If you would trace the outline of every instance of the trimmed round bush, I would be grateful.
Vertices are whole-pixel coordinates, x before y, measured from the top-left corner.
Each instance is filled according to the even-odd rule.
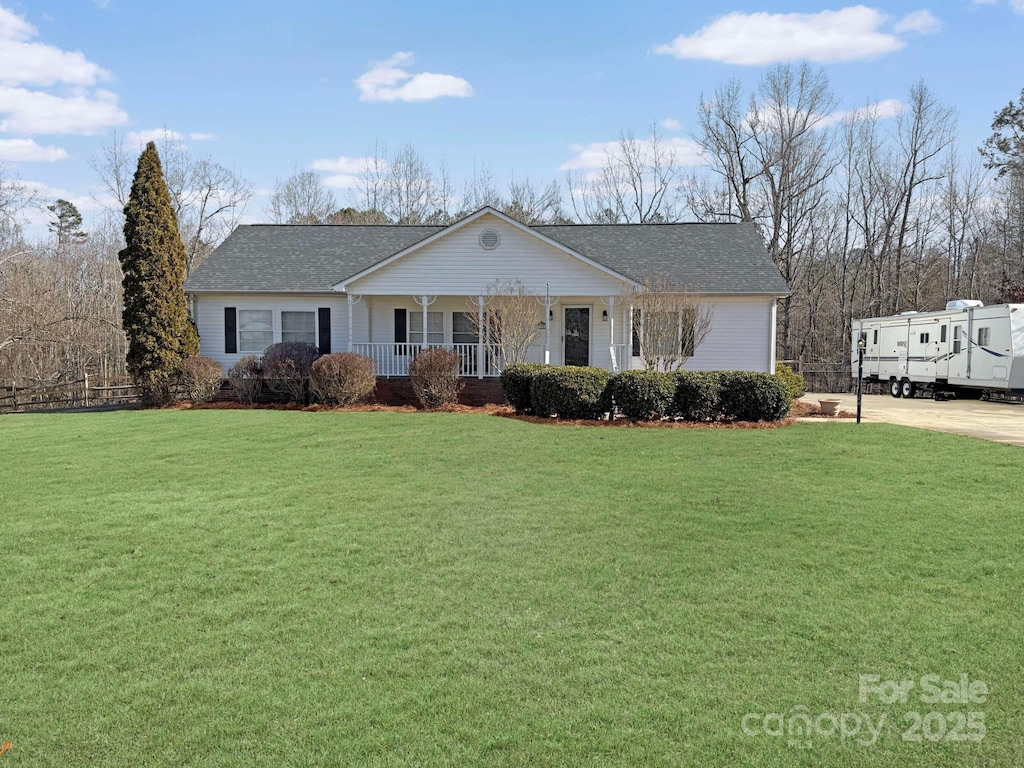
[[[720,401],[723,419],[739,421],[778,421],[788,414],[790,406],[789,389],[783,380],[773,375],[742,371],[727,371],[721,373]]]
[[[425,409],[436,409],[446,405],[456,404],[463,384],[460,374],[462,363],[462,356],[454,350],[430,349],[416,354],[409,367],[409,372],[413,390]]]
[[[217,361],[207,357],[197,356],[188,356],[183,358],[178,368],[178,383],[186,398],[193,403],[211,402],[220,386],[223,375],[222,367]]]
[[[663,419],[671,410],[676,388],[673,374],[649,370],[629,370],[612,375],[607,382],[605,396],[608,411],[613,404],[627,419],[634,421],[654,421]]]
[[[806,394],[806,385],[804,377],[782,362],[778,362],[776,365],[775,375],[785,383],[789,391],[791,400],[799,399]]]
[[[671,415],[687,421],[700,422],[717,420],[720,414],[720,374],[716,372],[694,371],[678,371],[673,374],[675,387]]]
[[[531,383],[531,408],[536,415],[545,417],[555,415],[565,419],[597,419],[602,417],[606,407],[605,388],[611,374],[603,369],[571,366],[543,366],[542,370],[536,372]]]
[[[263,377],[271,391],[286,398],[292,402],[304,402],[306,397],[306,388],[310,375],[312,365],[319,355],[317,346],[302,342],[282,342],[274,344],[267,348],[262,359]]]
[[[501,373],[500,380],[504,395],[517,414],[526,414],[532,412],[531,393],[531,383],[536,373],[546,367],[542,364],[532,363],[518,363],[506,367]]]
[[[242,403],[253,404],[259,400],[264,384],[262,365],[259,357],[255,355],[249,355],[241,359],[229,368],[227,376],[231,384],[232,390],[236,398]]]
[[[342,352],[330,354],[320,357],[313,362],[310,372],[310,388],[313,396],[322,402],[342,406],[352,405],[370,399],[376,387],[375,363],[369,358],[355,353]]]

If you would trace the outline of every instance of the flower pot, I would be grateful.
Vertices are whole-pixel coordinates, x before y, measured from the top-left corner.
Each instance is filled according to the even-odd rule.
[[[842,401],[841,399],[820,399],[819,401],[820,412],[822,416],[834,417],[838,414]]]

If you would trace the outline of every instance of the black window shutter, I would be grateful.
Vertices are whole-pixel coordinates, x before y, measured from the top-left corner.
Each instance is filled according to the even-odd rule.
[[[327,355],[331,353],[331,335],[330,308],[322,307],[318,309],[318,327],[319,343],[318,350],[321,355]]]
[[[639,357],[641,354],[641,348],[639,335],[637,331],[637,328],[640,322],[640,310],[635,308],[633,312],[632,333],[632,357]]]
[[[401,343],[403,344],[407,342],[407,310],[403,308],[395,308],[394,315],[395,320],[394,324],[395,328],[394,340],[396,344]]]
[[[225,353],[231,354],[237,352],[237,319],[236,308],[232,307],[225,307],[224,311],[225,339]]]

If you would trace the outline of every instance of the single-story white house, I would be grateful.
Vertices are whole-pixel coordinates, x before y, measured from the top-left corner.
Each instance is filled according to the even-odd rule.
[[[489,378],[500,373],[465,314],[498,282],[519,281],[538,297],[538,321],[546,324],[530,354],[536,362],[592,366],[615,370],[643,367],[632,333],[632,309],[623,298],[623,286],[663,281],[683,286],[713,310],[710,330],[683,367],[693,370],[733,369],[772,372],[775,366],[776,300],[789,292],[753,224],[525,225],[487,206],[448,226],[380,225],[240,225],[188,279],[185,286],[200,337],[200,353],[221,362],[225,370],[244,356],[262,353],[271,343],[300,340],[316,345],[322,354],[350,350],[373,358],[380,377],[405,377],[414,352],[426,346],[452,348],[462,353],[466,377]]]

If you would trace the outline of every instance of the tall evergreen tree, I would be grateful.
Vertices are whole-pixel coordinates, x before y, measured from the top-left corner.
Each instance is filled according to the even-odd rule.
[[[59,248],[63,248],[74,242],[85,240],[87,236],[82,229],[83,219],[76,206],[72,203],[63,199],[58,199],[46,208],[57,218],[49,222],[49,230],[57,235],[57,244]]]
[[[187,259],[155,144],[150,141],[140,156],[125,213],[124,233],[126,246],[118,255],[123,272],[124,301],[123,328],[128,337],[127,369],[145,400],[155,404],[169,399],[171,386],[182,357],[198,353],[198,338],[195,328],[188,318],[184,290]]]

